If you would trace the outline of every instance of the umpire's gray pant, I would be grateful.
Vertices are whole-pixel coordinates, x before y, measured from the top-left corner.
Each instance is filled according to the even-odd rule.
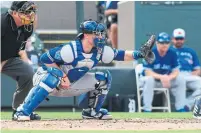
[[[23,103],[24,100],[29,91],[33,86],[32,78],[34,73],[32,67],[28,64],[21,60],[20,58],[16,57],[17,58],[12,58],[8,59],[6,63],[5,64],[2,69],[2,73],[3,73],[11,77],[15,80],[17,81],[17,87],[15,92],[13,96],[13,100],[12,107],[15,111],[16,110],[18,106],[22,103]]]
[[[186,99],[186,87],[184,79],[179,75],[175,79],[171,81],[171,86],[170,90],[175,98],[175,106],[176,110],[178,110],[184,108]],[[161,82],[154,79],[153,77],[149,76],[145,76],[142,81],[144,82],[143,85],[143,101],[144,107],[146,111],[151,111],[152,103],[154,94],[154,90],[153,90],[156,86],[156,88],[160,88],[162,87],[162,83]]]

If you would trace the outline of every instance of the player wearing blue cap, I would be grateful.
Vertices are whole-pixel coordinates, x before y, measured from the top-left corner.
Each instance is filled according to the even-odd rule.
[[[183,29],[179,28],[178,28],[173,31],[173,38],[172,40],[174,47],[177,51],[178,56],[180,65],[181,65],[180,70],[181,71],[180,73],[184,78],[186,82],[186,88],[189,89],[193,90],[193,92],[187,99],[187,101],[183,101],[187,104],[187,107],[191,110],[194,103],[194,99],[198,96],[201,96],[201,76],[200,78],[201,72],[201,66],[198,58],[196,52],[192,49],[186,46],[184,46],[185,40],[185,32]],[[199,114],[199,111],[193,115],[201,117],[201,114]],[[198,110],[201,110],[201,105],[197,105],[198,108],[199,106]],[[200,103],[198,102],[197,102],[195,103]]]
[[[171,48],[170,47],[170,37],[167,33],[163,32],[158,35],[156,43],[156,47],[152,50],[155,55],[155,61],[151,64],[144,63],[145,75],[143,82],[144,80],[143,92],[143,96],[144,112],[150,112],[152,111],[151,106],[152,108],[152,104],[154,93],[153,89],[156,87],[158,88],[162,87],[167,88],[171,88],[171,91],[175,98],[175,106],[176,110],[180,112],[184,112],[185,111],[184,106],[186,105],[182,102],[185,101],[186,94],[185,89],[185,82],[183,82],[183,80],[179,75],[179,66],[176,51]]]
[[[41,61],[44,65],[38,69],[34,76],[33,81],[34,86],[29,93],[25,100],[20,106],[14,116],[16,120],[30,120],[30,115],[49,94],[53,96],[64,97],[79,96],[79,107],[83,108],[82,117],[86,119],[111,119],[112,117],[106,109],[102,109],[102,106],[109,91],[111,86],[112,79],[111,75],[109,71],[101,72],[89,72],[92,68],[96,66],[99,61],[101,61],[104,63],[109,63],[114,60],[121,61],[128,61],[141,58],[145,58],[150,64],[153,60],[155,55],[150,51],[155,41],[155,37],[151,36],[149,40],[143,45],[139,51],[128,51],[113,49],[105,44],[106,38],[105,39],[106,30],[105,26],[102,24],[92,20],[82,22],[80,26],[81,32],[78,36],[76,40],[59,46],[51,49],[45,53],[41,57]]]

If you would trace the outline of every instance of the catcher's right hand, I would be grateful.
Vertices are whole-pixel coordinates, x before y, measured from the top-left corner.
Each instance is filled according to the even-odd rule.
[[[152,47],[154,46],[155,42],[155,35],[151,35],[148,41],[143,45],[141,47],[139,50],[142,56],[149,64],[153,63],[153,62],[155,59],[155,55],[152,51]]]
[[[67,76],[64,76],[61,80],[59,87],[63,89],[69,89],[71,83],[70,82]]]

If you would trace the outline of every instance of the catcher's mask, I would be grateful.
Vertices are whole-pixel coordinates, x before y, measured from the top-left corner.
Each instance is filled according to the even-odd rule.
[[[21,20],[21,22],[24,26],[25,30],[30,31],[28,32],[32,31],[33,27],[33,24],[35,20],[36,8],[36,6],[34,2],[30,1],[14,1],[14,3],[13,1],[10,9],[11,11],[15,11],[19,13],[18,14]]]
[[[101,23],[99,23],[95,21],[91,20],[87,20],[80,24],[80,32],[81,32],[78,36],[79,39],[82,39],[83,38],[83,34],[93,34],[95,35],[94,42],[95,47],[102,47],[103,44],[104,46],[106,39],[106,27]]]

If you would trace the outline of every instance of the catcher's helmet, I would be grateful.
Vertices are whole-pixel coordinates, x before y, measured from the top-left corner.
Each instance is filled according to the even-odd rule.
[[[88,20],[89,21],[85,21],[80,24],[80,30],[82,33],[86,33],[90,34],[94,33],[92,32],[95,31],[98,24],[96,21]]]
[[[95,36],[94,41],[94,45],[97,47],[103,47],[105,45],[106,39],[106,28],[104,24],[103,26],[103,24],[96,21],[94,21],[90,19],[90,20],[85,21],[80,24],[80,32],[77,37],[78,39],[82,39],[84,34],[94,34]]]
[[[157,38],[157,42],[162,43],[166,43],[164,42],[169,43],[170,43],[170,37],[167,33],[163,32],[159,33],[159,34]]]
[[[77,38],[82,39],[84,33],[85,34],[94,34],[98,36],[101,35],[104,39],[106,35],[106,29],[105,25],[104,25],[101,23],[96,22],[98,21],[94,21],[90,19],[90,20],[85,21],[80,24],[80,33],[77,37]]]
[[[102,32],[100,33],[106,32],[106,27],[101,23],[96,22],[98,21],[89,20],[82,22],[80,25],[80,29],[82,33],[86,33],[90,34],[98,32]]]

